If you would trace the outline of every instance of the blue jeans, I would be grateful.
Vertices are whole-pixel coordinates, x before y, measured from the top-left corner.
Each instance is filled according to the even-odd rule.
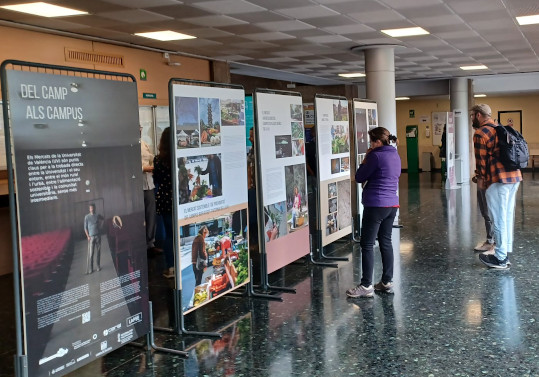
[[[511,253],[513,248],[513,231],[516,194],[519,186],[519,182],[515,183],[501,183],[497,182],[490,185],[486,191],[486,195],[488,208],[493,227],[494,238],[496,243],[495,252],[495,256],[502,261],[506,259],[509,253]]]
[[[382,260],[383,269],[381,281],[385,284],[392,282],[393,276],[393,268],[394,260],[393,249],[391,240],[392,234],[392,227],[397,211],[397,207],[365,207],[363,213],[360,244],[362,256],[362,272],[361,285],[367,287],[372,284],[374,268],[374,244],[377,237],[378,237],[379,244]]]
[[[174,241],[174,237],[173,228],[174,224],[172,216],[172,213],[163,213],[162,216],[165,232],[165,239],[163,245],[165,260],[166,268],[174,267],[174,247],[173,243]]]

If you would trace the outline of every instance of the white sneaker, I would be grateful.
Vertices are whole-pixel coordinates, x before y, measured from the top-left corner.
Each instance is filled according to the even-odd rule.
[[[483,242],[485,243],[479,244],[475,247],[474,246],[474,251],[479,252],[484,252],[482,253],[489,252],[494,252],[495,246],[495,244],[491,244],[487,241]]]

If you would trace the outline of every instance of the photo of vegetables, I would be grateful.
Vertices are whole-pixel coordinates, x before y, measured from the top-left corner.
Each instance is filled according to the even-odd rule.
[[[342,125],[332,125],[331,128],[332,152],[332,154],[336,154],[349,152],[349,143],[348,128]]]
[[[264,207],[264,236],[266,244],[271,241],[284,236],[288,234],[287,224],[286,219],[287,214],[286,209],[286,204],[283,200],[282,202],[274,203]]]
[[[180,204],[188,203],[220,196],[222,195],[222,181],[221,158],[221,154],[212,154],[210,155],[205,155],[182,157],[178,159],[178,183],[180,194]]]
[[[275,157],[278,158],[285,158],[292,157],[292,143],[291,136],[289,135],[278,135],[276,136],[275,137]]]
[[[334,121],[348,121],[348,101],[346,100],[336,100],[334,101],[333,102],[333,113]]]
[[[355,118],[356,138],[356,142],[357,154],[362,154],[366,153],[369,147],[369,137],[367,131],[368,131],[367,122],[367,113],[366,109],[362,108],[355,108]]]
[[[306,182],[305,163],[300,164],[285,166],[286,200],[287,218],[286,218],[288,233],[293,232],[308,225],[308,216],[307,193]]]
[[[248,265],[249,255],[246,229],[247,219],[247,212],[245,208],[241,210],[227,213],[214,218],[180,227],[180,247],[182,290],[182,308],[184,313],[192,310],[208,302],[249,281],[249,269]],[[205,259],[207,266],[199,270],[194,262],[198,258]],[[209,233],[204,237],[200,231],[202,227],[206,227]],[[204,251],[198,247],[202,243]]]
[[[290,104],[290,108],[291,118],[293,120],[302,122],[303,121],[303,117],[302,104]]]
[[[198,117],[198,98],[194,97],[183,97],[175,96],[175,109],[177,144],[177,149],[196,148],[200,147],[200,135]]]
[[[220,102],[218,98],[199,98],[199,113],[201,147],[216,146],[221,145],[221,135],[220,131],[221,125],[221,113],[219,103]]]
[[[245,107],[244,100],[236,99],[225,99],[221,101],[221,121],[223,126],[237,126],[245,124]]]

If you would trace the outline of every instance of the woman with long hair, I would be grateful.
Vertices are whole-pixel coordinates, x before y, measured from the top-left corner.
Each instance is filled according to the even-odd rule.
[[[391,142],[398,144],[398,140],[386,128],[378,127],[368,131],[370,139],[370,147],[362,163],[356,172],[355,178],[358,183],[364,184],[362,196],[362,202],[364,207],[360,242],[362,257],[362,277],[359,285],[345,292],[350,297],[373,297],[375,290],[389,293],[393,292],[393,265],[394,261],[391,237],[392,233],[392,227],[399,205],[399,200],[397,195],[398,185],[401,169],[401,161],[396,148],[392,146]],[[382,260],[383,270],[381,280],[373,286],[374,258],[374,245],[376,238],[378,238]]]
[[[171,169],[172,171],[171,150],[171,140],[170,127],[167,127],[162,133],[158,147],[158,155],[154,157],[154,165],[153,178],[158,188],[156,196],[156,212],[162,217],[165,230],[164,251],[166,268],[163,274],[164,277],[169,278],[174,277],[175,271],[174,271],[173,236],[172,202],[173,204]]]

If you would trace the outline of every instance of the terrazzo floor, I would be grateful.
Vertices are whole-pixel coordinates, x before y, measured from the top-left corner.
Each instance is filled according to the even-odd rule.
[[[338,262],[338,268],[318,267],[305,262],[292,264],[270,276],[272,284],[296,288],[296,294],[281,293],[282,302],[226,296],[207,305],[186,316],[186,328],[204,331],[222,331],[222,339],[183,337],[156,331],[156,343],[160,346],[186,350],[191,356],[187,359],[158,352],[152,353],[128,345],[72,373],[69,377],[92,376],[372,376],[539,376],[539,279],[539,178],[527,172],[517,195],[514,252],[511,256],[512,267],[508,270],[489,270],[480,263],[472,248],[485,238],[484,224],[476,204],[476,186],[464,185],[456,190],[440,189],[440,173],[423,173],[415,175],[403,174],[400,183],[400,222],[404,228],[394,229],[395,265],[395,294],[376,294],[373,299],[349,299],[344,292],[360,280],[360,248],[348,239],[330,246],[325,253],[349,257],[350,262]],[[4,336],[0,346],[0,376],[13,375],[14,338],[12,284],[9,276],[3,276],[0,281],[7,303],[0,308],[0,331]],[[159,256],[149,259],[150,286],[156,326],[168,326],[172,297],[169,282],[160,276],[163,260]],[[374,281],[378,280],[381,273],[380,255],[376,253]]]

